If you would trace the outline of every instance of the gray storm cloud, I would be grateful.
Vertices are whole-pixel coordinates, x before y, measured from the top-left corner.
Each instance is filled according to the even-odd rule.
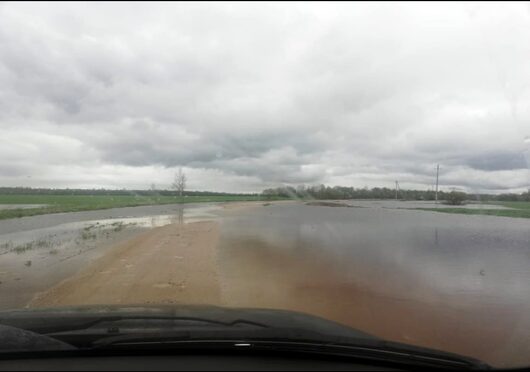
[[[530,131],[530,14],[527,4],[285,4],[32,4],[1,3],[0,12],[0,184],[7,185],[69,187],[147,187],[151,180],[168,186],[174,169],[183,166],[189,174],[191,188],[231,191],[257,191],[273,185],[325,183],[358,186],[389,186],[397,178],[404,187],[428,188],[432,185],[435,164],[442,164],[442,185],[477,191],[503,192],[524,190],[530,186],[528,135]]]

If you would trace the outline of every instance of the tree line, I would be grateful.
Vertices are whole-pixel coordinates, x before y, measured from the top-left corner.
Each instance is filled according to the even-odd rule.
[[[331,200],[352,199],[395,199],[395,189],[375,187],[370,189],[339,186],[332,187],[323,185],[316,186],[281,187],[265,189],[261,194],[264,199],[290,198],[297,199],[327,199]],[[177,183],[172,190],[159,190],[153,187],[149,190],[107,189],[102,188],[98,189],[41,188],[21,187],[0,187],[0,194],[9,195],[110,195],[116,196],[121,195],[154,196],[247,196],[257,194],[182,190],[185,188],[176,186],[184,186],[183,182]],[[519,194],[515,193],[507,193],[495,195],[491,194],[480,194],[458,193],[463,195],[464,199],[470,200],[493,201],[525,201],[530,202],[530,190]],[[398,200],[435,200],[435,192],[431,190],[415,190],[399,189],[398,194]],[[455,192],[439,191],[438,196],[439,200],[450,200]]]
[[[159,190],[155,189],[145,190],[113,189],[106,189],[102,188],[98,189],[81,189],[59,188],[42,188],[20,187],[0,187],[0,194],[7,195],[87,195],[102,196],[106,195],[113,196],[195,196],[249,196],[249,193],[230,193],[222,192],[200,191],[191,191],[178,189],[172,190]]]
[[[396,199],[396,189],[386,188],[388,187],[360,188],[337,186],[332,186],[319,185],[315,186],[300,186],[296,187],[287,186],[267,189],[262,192],[263,198],[284,198],[317,199],[337,200],[346,199]],[[438,200],[454,200],[462,198],[468,200],[530,201],[530,189],[520,194],[510,193],[497,195],[489,194],[472,194],[453,191],[438,191]],[[429,190],[416,190],[400,189],[397,194],[397,198],[401,200],[435,200],[436,196],[435,191]]]

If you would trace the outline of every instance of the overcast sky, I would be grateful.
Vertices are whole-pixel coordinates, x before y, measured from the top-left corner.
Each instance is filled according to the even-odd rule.
[[[530,12],[529,3],[391,4],[358,3],[282,4],[165,4],[62,4],[0,3],[0,182],[1,186],[147,188],[154,182],[160,188],[168,188],[175,170],[182,166],[188,176],[190,189],[221,191],[256,191],[278,185],[321,184],[362,187],[389,186],[399,179],[402,188],[428,189],[434,183],[436,163],[440,163],[442,189],[456,187],[470,191],[493,192],[522,191],[530,187]]]

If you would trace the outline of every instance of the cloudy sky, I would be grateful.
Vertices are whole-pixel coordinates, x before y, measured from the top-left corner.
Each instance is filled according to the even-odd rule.
[[[440,181],[443,189],[455,187],[472,191],[494,192],[523,191],[530,186],[530,5],[526,3],[394,4],[354,3],[272,4],[153,4],[62,4],[0,3],[0,186],[146,188],[153,182],[160,188],[167,188],[176,169],[184,167],[191,189],[247,192],[280,185],[321,184],[363,187],[392,186],[395,179],[404,187],[427,189],[433,185],[436,163],[441,165]]]

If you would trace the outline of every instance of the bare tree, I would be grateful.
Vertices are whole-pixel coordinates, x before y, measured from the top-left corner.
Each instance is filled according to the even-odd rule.
[[[179,194],[179,196],[182,196],[184,191],[186,187],[186,183],[187,179],[185,174],[180,167],[178,171],[175,175],[174,180],[172,184],[172,188],[176,190]]]

